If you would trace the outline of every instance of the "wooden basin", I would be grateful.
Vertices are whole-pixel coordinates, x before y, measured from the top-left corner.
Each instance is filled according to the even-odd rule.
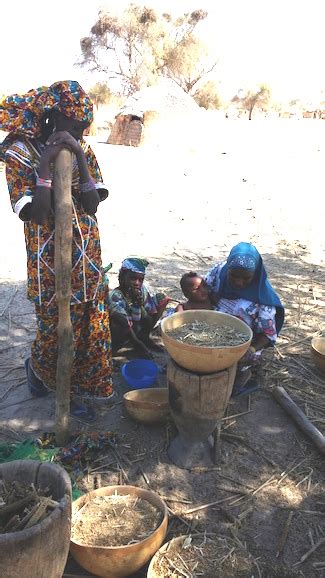
[[[170,547],[179,545],[180,549],[187,537],[186,535],[182,535],[172,539],[161,546],[161,548],[156,552],[151,561],[148,568],[147,573],[147,578],[162,578],[157,573],[154,568],[155,564],[159,560],[160,556],[168,551]]]
[[[317,367],[320,371],[325,373],[325,337],[321,336],[317,337],[312,338],[311,345],[311,356],[313,361]]]
[[[71,539],[70,552],[77,562],[81,566],[89,572],[97,576],[104,578],[123,578],[139,570],[154,554],[160,547],[164,540],[166,534],[168,521],[167,509],[166,505],[156,493],[133,486],[126,485],[124,486],[115,486],[103,487],[92,491],[73,502],[73,514],[77,512],[81,507],[96,496],[108,496],[116,493],[119,495],[130,495],[137,496],[148,501],[159,509],[163,515],[163,519],[159,527],[147,538],[137,543],[123,546],[107,547],[89,546],[76,542]]]
[[[237,367],[237,363],[225,370],[207,374],[199,374],[183,369],[170,358],[167,365],[167,378],[169,397],[170,413],[179,433],[171,442],[168,448],[168,456],[178,467],[189,469],[202,466],[206,467],[213,466],[209,436],[213,433],[225,413],[232,391]]]
[[[146,389],[141,389],[128,392],[123,396],[124,404],[130,416],[137,421],[146,424],[159,424],[163,423],[167,420],[169,413],[168,392],[168,388],[150,388]]]
[[[169,354],[178,365],[193,372],[205,374],[221,371],[230,367],[237,362],[246,352],[250,345],[253,335],[252,331],[247,324],[233,316],[227,314],[214,311],[204,310],[189,310],[171,315],[162,320],[161,325],[161,336],[164,344]],[[195,321],[204,321],[212,325],[227,326],[247,335],[247,340],[242,344],[236,346],[220,347],[204,347],[185,344],[172,338],[167,331],[176,328],[184,324],[193,322]]]
[[[15,481],[28,485],[32,483],[37,487],[44,488],[49,488],[52,496],[60,504],[43,521],[23,530],[0,535],[0,578],[57,578],[63,574],[69,552],[70,538],[71,496],[71,484],[69,476],[63,468],[57,465],[49,463],[42,463],[35,460],[18,460],[0,465],[0,477],[8,488]]]

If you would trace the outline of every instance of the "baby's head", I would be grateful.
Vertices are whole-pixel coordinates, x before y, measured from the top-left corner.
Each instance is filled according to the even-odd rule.
[[[208,299],[209,295],[207,286],[204,279],[199,275],[195,272],[191,271],[182,276],[180,281],[180,285],[184,295],[189,301],[196,302],[204,302]]]

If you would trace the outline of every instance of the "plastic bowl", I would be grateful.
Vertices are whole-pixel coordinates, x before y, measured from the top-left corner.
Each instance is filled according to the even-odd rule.
[[[161,323],[161,338],[169,354],[176,363],[182,367],[190,371],[203,374],[218,372],[227,369],[237,362],[243,357],[250,345],[253,335],[252,331],[247,324],[233,316],[225,313],[207,310],[190,310],[173,314],[163,319]],[[168,331],[187,323],[191,323],[196,321],[204,321],[212,325],[227,326],[231,327],[247,336],[247,341],[239,345],[224,347],[205,347],[186,344],[171,337],[168,333]]]
[[[137,359],[125,363],[122,367],[122,374],[124,379],[129,386],[134,389],[138,389],[147,388],[151,386],[155,381],[158,374],[158,366],[153,361],[145,359]]]
[[[312,338],[311,343],[311,356],[313,361],[317,367],[320,371],[325,373],[325,336],[320,336]]]
[[[125,393],[123,397],[125,407],[129,415],[136,421],[146,424],[160,424],[166,422],[169,415],[168,388],[150,388],[143,390],[135,390]]]

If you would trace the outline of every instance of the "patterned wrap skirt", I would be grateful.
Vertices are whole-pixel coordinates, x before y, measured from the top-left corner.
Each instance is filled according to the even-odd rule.
[[[111,337],[109,323],[109,314],[107,304],[108,287],[103,284],[95,300],[81,303],[70,307],[73,332],[73,344],[74,354],[71,378],[71,393],[85,397],[108,398],[113,392],[112,376],[113,372],[112,366]],[[56,384],[56,371],[58,344],[57,336],[58,314],[58,306],[43,306],[35,305],[37,325],[36,338],[32,345],[32,367],[35,374],[50,390],[55,390]]]

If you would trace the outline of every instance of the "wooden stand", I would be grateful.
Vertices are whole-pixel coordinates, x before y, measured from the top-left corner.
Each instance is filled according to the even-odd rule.
[[[229,369],[215,373],[203,375],[188,371],[176,364],[173,360],[169,359],[167,367],[167,378],[169,393],[169,402],[171,414],[178,430],[179,434],[171,443],[168,449],[168,454],[172,461],[180,467],[188,469],[199,466],[207,466],[212,465],[211,452],[212,444],[209,438],[216,428],[224,414],[230,399],[236,373],[237,364],[232,365]]]
[[[54,186],[55,194],[55,282],[58,305],[58,352],[56,378],[56,441],[59,446],[65,445],[69,437],[69,422],[71,371],[73,360],[73,332],[70,315],[72,255],[72,206],[71,193],[72,169],[71,152],[63,149],[58,155],[55,164]]]

